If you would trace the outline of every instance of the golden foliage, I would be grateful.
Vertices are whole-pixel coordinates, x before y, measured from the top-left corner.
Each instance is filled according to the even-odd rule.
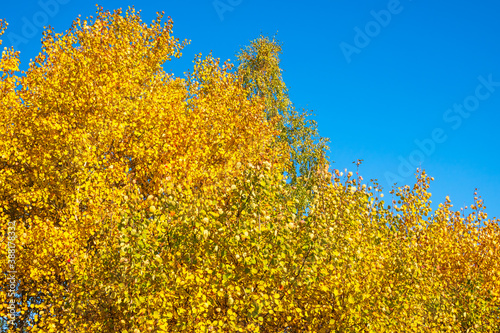
[[[135,10],[107,12],[99,8],[95,19],[77,20],[64,35],[45,31],[42,51],[27,71],[18,76],[18,56],[12,49],[2,53],[0,91],[0,226],[3,237],[0,246],[2,272],[8,272],[8,222],[16,221],[17,316],[10,331],[67,332],[334,332],[422,332],[491,331],[500,324],[499,235],[498,221],[488,221],[477,198],[468,217],[453,211],[448,200],[435,211],[430,208],[429,176],[419,171],[416,186],[395,189],[392,207],[387,207],[374,188],[362,183],[362,178],[328,172],[324,143],[315,141],[316,129],[290,107],[280,75],[266,81],[266,75],[279,73],[276,45],[262,39],[242,54],[243,64],[235,72],[231,63],[222,64],[211,56],[195,58],[193,70],[185,80],[166,75],[161,64],[180,55],[183,44],[172,36],[172,20],[162,23],[162,13],[149,25],[144,24]],[[0,317],[8,318],[8,280],[2,275]],[[298,165],[301,175],[289,172]]]

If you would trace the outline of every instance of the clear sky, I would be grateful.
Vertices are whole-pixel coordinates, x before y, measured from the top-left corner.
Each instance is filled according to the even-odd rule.
[[[262,33],[271,36],[276,35],[283,44],[282,66],[291,99],[298,108],[307,108],[315,113],[321,135],[331,139],[330,159],[335,162],[333,168],[355,170],[354,160],[364,159],[359,172],[367,180],[376,178],[385,189],[386,199],[390,199],[388,192],[394,181],[401,185],[414,183],[413,173],[420,165],[435,179],[430,188],[434,208],[449,195],[456,209],[472,203],[476,186],[484,200],[488,215],[500,217],[500,142],[499,138],[500,108],[500,3],[492,0],[468,1],[463,0],[434,2],[417,0],[313,1],[212,0],[186,1],[106,1],[97,2],[106,9],[126,8],[132,5],[141,10],[144,21],[150,23],[158,10],[174,19],[174,35],[182,40],[189,39],[192,43],[185,48],[183,57],[165,65],[166,69],[181,77],[190,68],[195,54],[212,52],[215,57],[234,60],[235,53]],[[0,18],[6,18],[10,25],[3,38],[5,46],[15,45],[21,52],[22,69],[26,69],[30,58],[35,58],[40,49],[41,26],[50,24],[58,33],[68,29],[79,13],[84,17],[95,14],[96,0],[20,0],[1,3]]]

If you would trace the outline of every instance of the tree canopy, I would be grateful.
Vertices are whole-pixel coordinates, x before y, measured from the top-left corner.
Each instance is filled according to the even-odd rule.
[[[172,35],[173,22],[161,13],[147,26],[134,9],[106,11],[99,7],[95,17],[75,20],[69,30],[60,34],[45,30],[40,53],[25,72],[19,72],[18,54],[12,48],[3,52],[0,62],[0,267],[0,317],[4,319],[3,331],[22,332],[340,332],[396,332],[491,331],[500,324],[499,224],[485,215],[481,198],[476,197],[469,216],[453,210],[449,199],[433,211],[428,190],[431,179],[423,170],[417,170],[415,185],[393,189],[393,200],[387,205],[376,182],[366,183],[358,173],[329,169],[327,140],[321,137],[308,111],[298,112],[290,101],[280,66],[281,47],[276,39],[260,36],[238,54],[236,64],[209,56],[196,56],[192,70],[183,79],[166,73],[161,65],[179,56],[187,41],[181,42]],[[4,32],[7,24],[1,20],[0,31]]]

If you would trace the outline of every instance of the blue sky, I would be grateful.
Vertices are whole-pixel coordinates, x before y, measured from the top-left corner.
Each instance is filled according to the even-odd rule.
[[[394,180],[400,185],[415,183],[413,173],[420,165],[435,179],[430,188],[434,208],[449,195],[456,209],[472,203],[476,186],[484,200],[488,215],[500,217],[500,156],[499,124],[500,120],[500,37],[499,3],[492,0],[440,2],[414,0],[332,1],[252,1],[248,0],[170,1],[98,1],[106,9],[126,8],[131,5],[141,10],[144,22],[150,22],[159,10],[174,19],[174,36],[192,41],[184,50],[183,57],[165,65],[166,69],[181,77],[190,68],[195,54],[212,52],[215,57],[234,60],[235,53],[262,33],[271,36],[276,35],[283,44],[282,67],[291,98],[297,108],[306,108],[313,111],[322,136],[331,138],[330,160],[334,161],[333,168],[355,170],[354,160],[364,159],[359,172],[367,180],[376,178],[385,189],[386,199],[390,199],[388,192]],[[23,0],[3,3],[0,16],[9,22],[3,46],[15,45],[21,52],[22,69],[26,69],[30,58],[35,58],[40,49],[41,26],[51,24],[58,33],[67,30],[79,13],[84,17],[95,14],[96,0],[63,0],[33,1]]]

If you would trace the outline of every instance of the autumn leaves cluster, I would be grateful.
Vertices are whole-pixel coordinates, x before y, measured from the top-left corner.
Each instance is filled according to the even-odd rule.
[[[500,322],[499,222],[488,220],[482,210],[482,201],[477,198],[468,217],[455,211],[448,200],[435,211],[430,209],[429,176],[419,170],[415,185],[393,190],[393,203],[381,200],[377,183],[366,184],[358,174],[330,170],[326,159],[327,141],[317,135],[316,124],[290,103],[279,65],[280,45],[273,39],[261,37],[239,52],[236,65],[208,56],[197,56],[185,80],[166,73],[161,65],[178,56],[185,44],[172,36],[172,21],[161,14],[149,25],[144,24],[135,10],[107,12],[99,8],[95,17],[75,20],[71,28],[63,34],[45,31],[41,52],[26,72],[19,72],[18,54],[13,50],[4,51],[0,64],[0,224],[2,235],[0,265],[7,272],[7,224],[17,221],[17,313],[15,324],[3,330],[50,332],[334,332],[409,331],[491,332]],[[0,315],[7,315],[6,276],[0,276]]]

